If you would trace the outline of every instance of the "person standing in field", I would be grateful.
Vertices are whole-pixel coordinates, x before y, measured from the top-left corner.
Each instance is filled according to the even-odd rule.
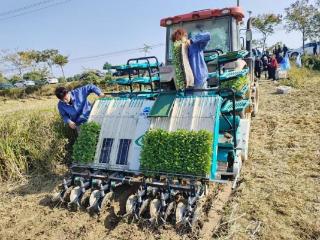
[[[284,43],[283,48],[283,55],[285,58],[288,51],[288,48]]]
[[[255,71],[255,77],[259,79],[261,78],[261,72],[263,67],[263,63],[261,59],[258,57],[256,57],[255,62],[255,68],[254,73]]]
[[[174,43],[178,41],[185,42],[188,46],[188,58],[190,66],[191,67],[194,79],[194,89],[207,89],[208,69],[204,59],[204,51],[208,44],[211,39],[211,36],[209,32],[199,33],[196,34],[189,39],[188,39],[186,30],[180,28],[175,31],[172,35],[172,40]]]
[[[272,55],[269,65],[269,79],[271,79],[272,78],[274,82],[276,79],[276,72],[278,67],[278,63],[276,59],[276,56],[274,55]]]
[[[262,59],[263,67],[263,71],[265,75],[265,79],[268,79],[268,69],[269,61],[268,63],[268,58],[265,54],[265,57],[264,55]]]
[[[94,85],[90,84],[70,91],[64,87],[60,87],[56,88],[55,93],[56,97],[60,100],[58,103],[58,109],[61,116],[63,120],[71,129],[75,129],[79,130],[79,126],[84,123],[88,121],[92,106],[90,102],[89,102],[87,98],[91,93],[95,93],[98,97],[103,97],[104,95],[101,90],[101,89]]]
[[[318,47],[316,41],[314,44],[313,50],[313,54],[316,55],[317,55],[317,49]]]

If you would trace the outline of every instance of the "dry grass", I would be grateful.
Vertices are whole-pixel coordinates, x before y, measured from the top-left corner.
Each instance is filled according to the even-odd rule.
[[[257,118],[253,120],[250,141],[250,153],[249,160],[244,165],[240,187],[235,193],[233,199],[226,208],[225,222],[236,219],[229,223],[221,226],[215,237],[221,239],[320,239],[320,146],[320,74],[303,79],[303,84],[299,85],[300,89],[294,91],[288,95],[275,95],[275,86],[264,80],[261,84],[262,95],[260,99],[260,112]]]
[[[304,87],[307,87],[309,82],[310,82],[310,79],[317,73],[306,68],[297,68],[294,64],[290,70],[289,70],[288,74],[288,78],[280,81],[283,85],[289,86],[300,89]]]
[[[52,110],[56,109],[57,103],[58,102],[57,98],[52,96],[53,97],[45,98],[34,98],[24,99],[14,100],[10,99],[0,98],[0,116],[5,115],[10,115],[16,112],[25,111],[33,111],[48,110]]]
[[[68,150],[65,146],[68,146],[68,140],[64,125],[62,124],[61,120],[56,111],[48,110],[39,110],[37,111],[22,111],[16,112],[10,115],[3,115],[0,119],[0,180],[7,180],[20,179],[31,170],[38,173],[44,173],[53,169],[58,162],[65,162],[67,158]]]

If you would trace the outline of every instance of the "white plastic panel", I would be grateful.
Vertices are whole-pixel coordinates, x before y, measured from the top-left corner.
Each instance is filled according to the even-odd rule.
[[[89,121],[93,121],[98,123],[101,125],[103,121],[104,116],[105,116],[107,111],[113,100],[109,99],[111,100],[97,100],[93,106],[89,117]]]
[[[216,114],[216,110],[218,106],[219,101],[219,97],[213,96],[207,96],[205,97],[195,97],[177,98],[175,101],[172,112],[171,117],[153,118],[152,117],[151,126],[152,129],[163,129],[169,131],[175,131],[179,129],[193,130],[197,131],[202,130],[206,130],[210,132],[213,132]]]
[[[102,127],[95,157],[95,164],[99,164],[102,145],[105,138],[109,138],[113,139],[113,142],[110,155],[110,162],[107,164],[103,163],[102,165],[106,165],[110,169],[118,170],[117,169],[137,171],[140,168],[139,159],[141,148],[137,140],[150,128],[150,121],[147,117],[155,101],[140,99],[114,99],[112,100],[102,100],[109,103],[102,103],[97,107],[93,109],[92,117],[90,115],[90,120],[101,123]],[[131,140],[128,154],[127,163],[126,165],[121,165],[116,163],[118,155],[120,140],[122,139],[127,139]],[[105,111],[103,116],[102,111]]]

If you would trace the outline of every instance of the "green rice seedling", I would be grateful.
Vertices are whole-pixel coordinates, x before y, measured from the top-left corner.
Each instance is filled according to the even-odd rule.
[[[247,83],[248,85],[248,80],[247,76],[243,76],[245,77],[241,77],[225,81],[221,82],[220,87],[223,88],[231,88],[237,91],[240,91]]]
[[[80,129],[80,133],[73,147],[73,152],[72,159],[77,162],[81,163],[85,163],[92,162],[94,159],[97,144],[101,128],[102,127],[98,124],[94,122],[88,122],[90,123],[83,124]]]
[[[140,161],[142,170],[151,171],[157,171],[169,173],[188,174],[200,176],[205,176],[209,173],[211,165],[212,147],[212,134],[206,131],[200,131],[198,132],[194,131],[180,130],[173,132],[168,132],[160,129],[158,130],[152,130],[147,132],[144,138]]]

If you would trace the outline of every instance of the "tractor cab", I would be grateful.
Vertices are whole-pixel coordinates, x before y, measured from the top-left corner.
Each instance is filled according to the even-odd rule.
[[[186,14],[169,17],[162,19],[160,23],[161,27],[166,27],[166,67],[161,68],[161,81],[164,87],[167,84],[173,88],[174,70],[172,66],[173,52],[173,43],[171,40],[172,33],[179,28],[185,29],[190,37],[202,32],[209,32],[211,36],[211,40],[208,45],[205,51],[206,56],[217,50],[220,54],[237,51],[241,50],[244,46],[240,41],[240,24],[244,18],[244,13],[241,7],[232,7],[234,8],[214,9],[208,9],[196,11]],[[217,64],[212,61],[207,61],[208,65],[209,71],[213,72],[217,70]]]

